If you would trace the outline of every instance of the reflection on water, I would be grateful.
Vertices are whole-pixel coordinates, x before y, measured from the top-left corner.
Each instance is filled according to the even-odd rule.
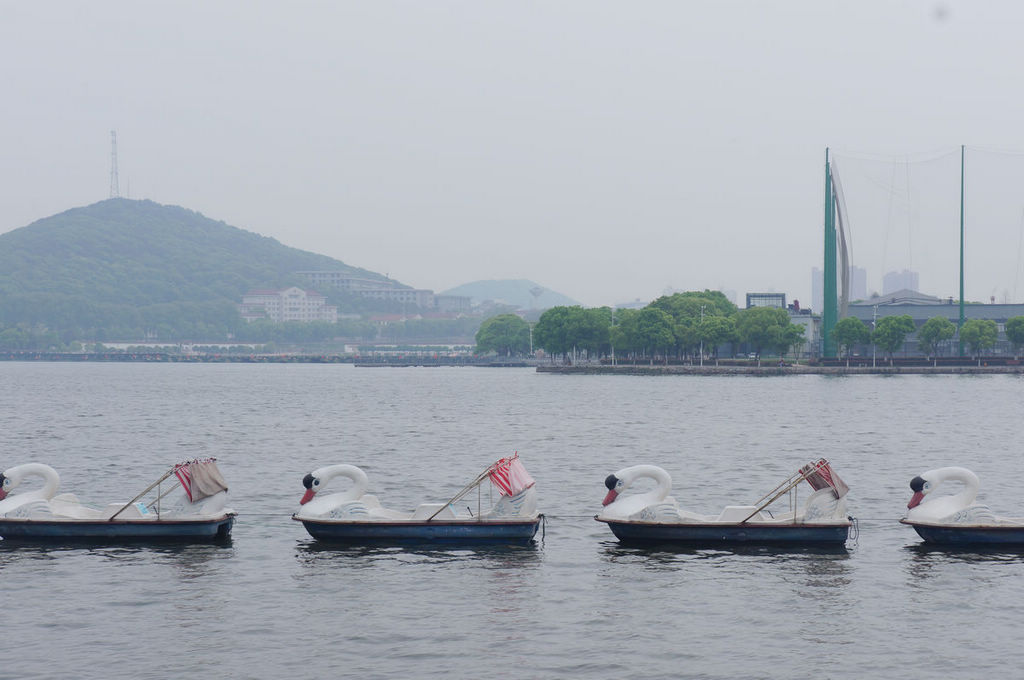
[[[903,547],[903,551],[908,557],[905,568],[912,579],[912,585],[921,585],[925,581],[946,576],[950,569],[959,569],[977,567],[997,567],[1001,565],[1024,565],[1024,547],[1017,549],[1003,547],[960,547],[922,543]],[[987,576],[984,571],[979,569],[971,569],[972,579],[983,579]]]
[[[441,565],[452,563],[481,563],[485,566],[497,568],[511,568],[524,567],[540,564],[541,550],[538,544],[499,546],[440,545],[436,543],[428,543],[396,546],[392,544],[370,545],[349,545],[309,540],[300,543],[296,550],[297,561],[305,568],[336,567],[359,568],[385,562],[434,564]]]
[[[665,543],[661,544],[632,545],[609,541],[604,543],[601,552],[604,558],[609,561],[636,561],[654,566],[661,564],[683,564],[692,560],[718,559],[724,556],[740,556],[765,558],[771,562],[802,561],[808,556],[827,556],[849,558],[850,551],[845,546],[806,546],[725,544],[712,546],[697,544]]]

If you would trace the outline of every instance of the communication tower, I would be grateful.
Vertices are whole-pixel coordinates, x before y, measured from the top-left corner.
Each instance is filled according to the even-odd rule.
[[[120,198],[117,161],[117,152],[116,131],[110,131],[111,139],[111,159],[110,182],[110,198]]]

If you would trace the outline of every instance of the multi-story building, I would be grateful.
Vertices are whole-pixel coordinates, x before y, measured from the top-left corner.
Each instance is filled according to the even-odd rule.
[[[268,319],[275,322],[296,321],[302,322],[323,321],[333,323],[337,322],[337,308],[326,304],[326,298],[318,292],[293,287],[282,290],[253,290],[244,295],[239,310],[242,317],[248,322],[260,319]]]
[[[906,290],[911,290],[915,291],[919,290],[919,273],[905,269],[899,272],[894,271],[886,273],[883,278],[882,295],[884,296],[895,291]]]
[[[746,308],[757,307],[772,307],[786,309],[786,297],[784,293],[746,293]]]
[[[432,308],[434,305],[434,296],[433,291],[429,290],[405,288],[375,288],[355,291],[361,296],[374,299],[383,300],[416,305],[422,308]]]
[[[434,305],[436,309],[442,312],[448,312],[461,313],[470,311],[472,298],[469,296],[447,295],[441,295],[439,294],[434,296]]]
[[[294,273],[302,277],[312,285],[318,288],[332,288],[348,292],[355,292],[387,288],[400,288],[389,280],[372,279],[353,277],[346,272],[334,271],[300,271]]]
[[[432,290],[424,289],[414,289],[401,286],[389,280],[381,280],[352,277],[344,272],[330,271],[301,271],[295,273],[304,278],[312,285],[322,288],[328,287],[369,298],[414,305],[422,309],[438,309],[442,311],[451,311],[460,312],[469,310],[471,298],[467,296],[435,296]]]

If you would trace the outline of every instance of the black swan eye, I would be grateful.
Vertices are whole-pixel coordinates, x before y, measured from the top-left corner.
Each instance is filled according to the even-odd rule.
[[[920,476],[916,476],[911,480],[910,484],[910,488],[915,492],[921,492],[925,488],[926,484],[925,480]]]
[[[605,481],[605,486],[610,490],[614,490],[619,480],[615,475],[609,475]]]

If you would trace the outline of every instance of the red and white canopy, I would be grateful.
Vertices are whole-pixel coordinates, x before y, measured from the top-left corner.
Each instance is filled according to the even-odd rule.
[[[216,464],[216,458],[208,458],[183,462],[175,465],[173,471],[180,482],[188,497],[190,502],[194,502],[228,489],[227,485]]]
[[[810,463],[801,468],[800,473],[816,491],[827,487],[832,489],[837,498],[841,498],[848,493],[849,488],[831,467],[827,460],[822,458],[815,462]]]
[[[501,459],[492,466],[488,475],[491,481],[500,491],[501,495],[513,496],[534,485],[535,481],[522,464],[517,452],[511,457]]]

